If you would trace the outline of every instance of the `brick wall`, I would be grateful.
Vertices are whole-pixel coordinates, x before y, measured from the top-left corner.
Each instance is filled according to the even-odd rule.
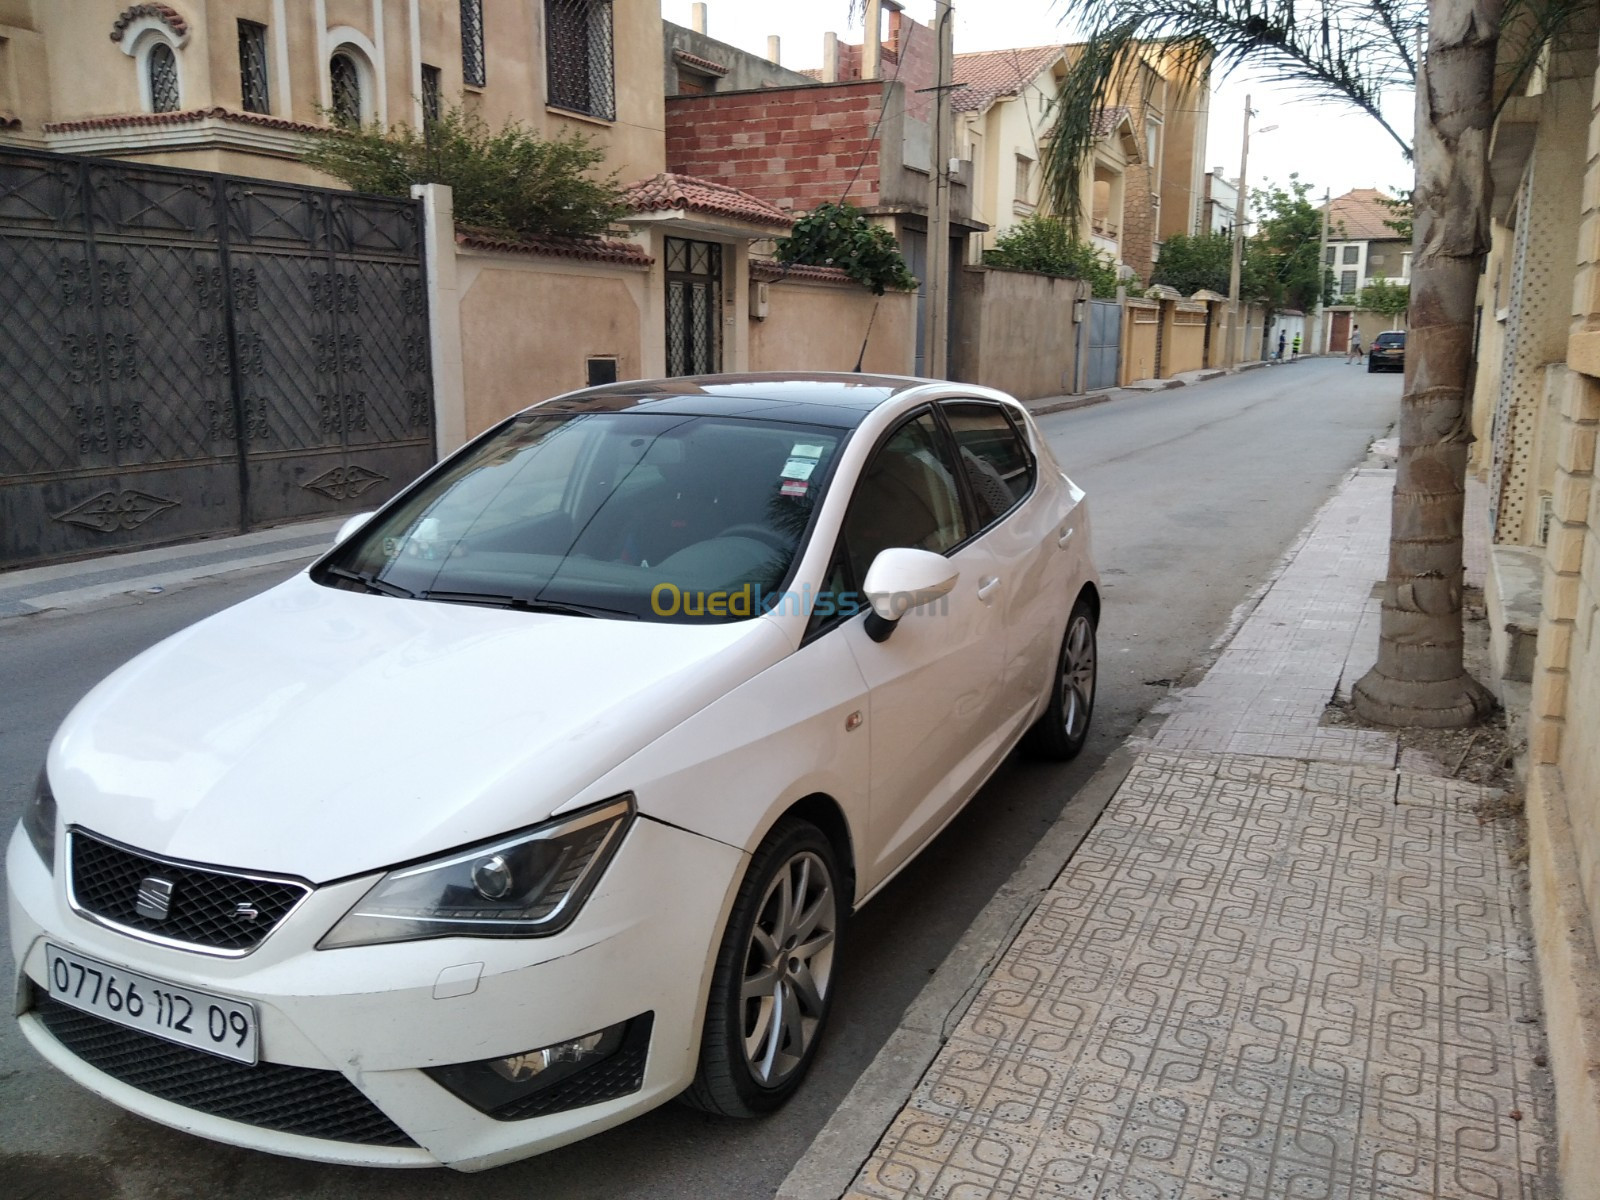
[[[806,87],[672,97],[666,100],[667,170],[713,180],[747,191],[784,208],[805,212],[826,201],[838,201],[859,166],[860,174],[848,197],[858,207],[878,204],[881,155],[871,138],[882,106],[884,86],[875,80]]]

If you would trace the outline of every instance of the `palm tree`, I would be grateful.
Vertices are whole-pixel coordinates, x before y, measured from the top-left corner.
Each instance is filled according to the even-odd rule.
[[[1416,164],[1411,316],[1391,540],[1377,665],[1353,689],[1360,715],[1391,726],[1454,727],[1478,721],[1491,706],[1487,691],[1465,671],[1462,652],[1462,533],[1473,360],[1473,320],[1477,275],[1488,247],[1491,188],[1487,155],[1497,101],[1514,93],[1550,38],[1589,0],[1134,0],[1062,0],[1063,20],[1088,34],[1061,86],[1044,172],[1059,212],[1080,212],[1079,166],[1093,149],[1094,114],[1123,94],[1141,55],[1157,54],[1181,82],[1201,83],[1210,68],[1248,67],[1272,81],[1292,85],[1316,99],[1344,102],[1371,116]],[[1386,88],[1418,87],[1415,148],[1384,120],[1379,101]],[[1427,30],[1426,70],[1420,70],[1415,46]]]

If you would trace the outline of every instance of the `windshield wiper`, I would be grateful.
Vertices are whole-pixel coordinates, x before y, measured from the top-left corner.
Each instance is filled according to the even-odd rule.
[[[369,592],[388,596],[411,599],[417,598],[415,593],[403,587],[377,578],[371,574],[354,571],[344,568],[330,565],[323,568],[324,573],[363,585]]]
[[[635,614],[622,610],[525,598],[510,595],[467,591],[429,590],[419,594],[419,598],[431,601],[480,605],[529,612],[588,617],[620,617],[636,620]]]

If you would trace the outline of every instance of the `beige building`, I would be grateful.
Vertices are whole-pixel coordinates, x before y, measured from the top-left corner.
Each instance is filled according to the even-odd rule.
[[[1117,97],[1119,102],[1096,113],[1094,152],[1082,163],[1080,237],[1142,280],[1150,277],[1162,238],[1197,233],[1204,218],[1205,172],[1197,165],[1204,161],[1208,90],[1176,83],[1177,70],[1156,50],[1143,46]],[[1041,158],[1053,118],[1051,109],[1076,48],[1059,45],[956,54],[952,105],[960,119],[957,144],[972,163],[974,219],[990,226],[982,248],[991,248],[999,234],[1044,206]]]
[[[573,128],[590,135],[606,150],[607,164],[628,181],[665,169],[660,71],[662,28],[656,0],[528,0],[182,0],[128,5],[115,0],[0,0],[0,141],[63,152],[144,159],[170,165],[303,182],[324,182],[297,161],[305,132],[340,114],[367,122],[420,126],[428,112],[457,101],[496,126],[513,117],[548,137]]]
[[[1403,237],[1387,223],[1395,220],[1395,210],[1385,202],[1385,194],[1371,187],[1353,190],[1333,199],[1328,206],[1329,237],[1324,257],[1325,266],[1334,273],[1335,294],[1342,299],[1354,300],[1369,283],[1381,279],[1400,284],[1409,284],[1412,254],[1410,240]]]
[[[1596,442],[1600,424],[1600,72],[1597,68],[1600,16],[1591,6],[1579,15],[1568,37],[1546,47],[1539,66],[1500,109],[1490,148],[1494,194],[1492,251],[1481,281],[1472,469],[1483,486],[1466,519],[1485,524],[1491,541],[1485,597],[1490,616],[1493,681],[1514,727],[1525,732],[1531,905],[1556,1091],[1561,1189],[1568,1198],[1600,1196],[1600,740],[1600,489],[1595,482]]]

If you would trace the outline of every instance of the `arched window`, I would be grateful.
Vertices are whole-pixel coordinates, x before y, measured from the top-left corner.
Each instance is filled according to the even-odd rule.
[[[170,44],[163,40],[155,40],[150,47],[145,59],[145,66],[150,108],[151,112],[167,112],[179,109],[181,100],[176,59],[174,52]]]
[[[329,66],[331,89],[331,107],[335,119],[340,125],[359,125],[365,120],[365,114],[361,70],[355,58],[349,52],[342,50],[332,55]]]

